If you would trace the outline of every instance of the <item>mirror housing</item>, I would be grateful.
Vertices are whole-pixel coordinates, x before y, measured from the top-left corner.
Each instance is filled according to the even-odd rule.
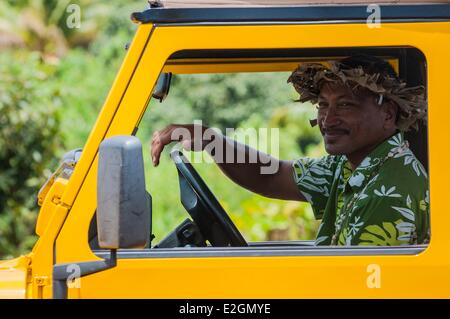
[[[169,93],[170,85],[172,77],[172,73],[161,73],[158,79],[153,92],[152,97],[159,100],[161,103],[166,98]]]
[[[76,265],[79,270],[79,278],[116,267],[117,263],[117,248],[144,248],[149,240],[151,229],[151,196],[146,191],[144,169],[142,154],[142,146],[138,138],[131,136],[116,136],[104,140],[100,145],[97,182],[97,211],[96,216],[98,235],[99,248],[110,249],[110,257],[104,260],[89,261],[74,263],[57,264],[53,265],[52,284],[53,299],[66,299],[68,294],[68,279],[72,273],[67,269]]]
[[[146,191],[144,169],[141,143],[137,137],[121,135],[106,139],[100,144],[99,153],[97,184],[97,218],[98,240],[100,248],[108,249],[131,248],[144,248],[149,241],[151,230],[151,197]]]

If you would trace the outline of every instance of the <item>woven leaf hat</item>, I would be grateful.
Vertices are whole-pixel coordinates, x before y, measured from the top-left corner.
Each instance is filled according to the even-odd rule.
[[[365,55],[357,55],[338,61],[330,61],[330,68],[318,63],[309,63],[300,65],[297,69],[293,71],[287,82],[292,83],[295,89],[300,95],[299,102],[309,101],[316,105],[323,84],[329,82],[340,83],[349,87],[353,91],[363,88],[373,93],[378,96],[382,96],[384,100],[390,100],[397,104],[399,109],[397,124],[398,129],[402,131],[406,131],[413,127],[417,130],[419,121],[426,121],[427,104],[425,96],[425,90],[423,86],[407,87],[405,82],[399,79],[392,67],[386,62],[376,57]]]

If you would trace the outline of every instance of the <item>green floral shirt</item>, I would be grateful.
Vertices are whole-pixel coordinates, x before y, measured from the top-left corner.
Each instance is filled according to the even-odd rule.
[[[304,158],[294,161],[294,178],[299,189],[305,198],[312,206],[315,217],[322,220],[316,240],[316,245],[353,245],[394,246],[426,243],[429,238],[429,202],[428,179],[426,171],[408,147],[401,133],[397,133],[382,143],[364,159],[358,167],[353,171],[344,155],[335,156],[331,155],[316,159]]]

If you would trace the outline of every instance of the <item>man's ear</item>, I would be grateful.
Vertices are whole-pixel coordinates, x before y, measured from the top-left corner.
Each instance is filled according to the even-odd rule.
[[[396,103],[392,101],[388,100],[383,103],[383,107],[385,118],[385,125],[384,123],[385,129],[387,129],[396,128],[396,124],[398,116],[398,107]]]

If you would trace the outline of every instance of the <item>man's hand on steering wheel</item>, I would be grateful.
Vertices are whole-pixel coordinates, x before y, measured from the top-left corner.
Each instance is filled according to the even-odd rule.
[[[185,150],[194,151],[201,151],[205,148],[207,141],[203,141],[203,132],[209,128],[196,124],[178,125],[180,124],[171,124],[161,130],[155,131],[152,138],[151,147],[151,153],[153,165],[158,167],[161,154],[165,146],[173,142],[180,142]]]

